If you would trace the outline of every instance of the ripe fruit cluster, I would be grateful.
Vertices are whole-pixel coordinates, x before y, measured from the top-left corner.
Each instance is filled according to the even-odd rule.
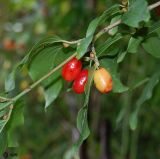
[[[69,82],[74,81],[73,84],[72,88],[74,92],[80,94],[84,92],[85,84],[87,83],[88,77],[88,71],[87,69],[83,69],[82,71],[82,62],[76,58],[75,57],[73,58],[67,63],[63,66],[62,71],[62,76],[65,80]]]
[[[82,62],[74,57],[67,63],[63,66],[62,71],[62,76],[65,80],[69,82],[74,81],[72,87],[72,88],[74,92],[80,94],[84,92],[84,89],[88,79],[88,71],[87,69],[83,69],[82,71]],[[107,93],[111,91],[112,89],[112,78],[110,74],[107,70],[103,68],[100,68],[96,70],[94,74],[94,83],[96,88],[102,93]]]

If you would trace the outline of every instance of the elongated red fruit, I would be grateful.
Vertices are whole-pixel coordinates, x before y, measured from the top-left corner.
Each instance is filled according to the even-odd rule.
[[[94,75],[94,79],[95,87],[102,93],[107,93],[111,91],[112,89],[112,78],[109,72],[104,68],[99,68],[101,69],[96,70]]]
[[[85,84],[87,83],[88,77],[88,70],[85,69],[81,71],[81,72],[75,80],[72,87],[74,92],[78,94],[80,94],[84,92]]]
[[[80,73],[82,68],[82,64],[81,61],[74,57],[75,58],[73,58],[67,63],[63,66],[62,71],[62,76],[65,80],[70,82],[71,81],[75,80],[76,78]]]

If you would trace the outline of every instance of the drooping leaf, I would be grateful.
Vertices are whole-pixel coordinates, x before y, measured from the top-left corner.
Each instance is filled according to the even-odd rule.
[[[119,124],[123,119],[125,115],[125,109],[127,109],[123,106],[120,111],[116,120],[116,125],[120,125]]]
[[[103,12],[101,16],[92,20],[88,27],[87,31],[86,36],[87,37],[94,34],[98,25],[101,23],[101,24],[111,16],[119,12],[120,12],[120,7],[119,5],[115,5],[113,6],[107,10]],[[114,20],[113,19],[111,23],[116,20],[120,19],[119,15],[118,17],[117,15],[116,18],[113,18]]]
[[[88,110],[88,106],[90,91],[93,79],[94,72],[94,68],[90,68],[89,71],[88,80],[85,88],[85,92],[86,94],[84,104],[83,106],[78,113],[77,120],[77,127],[80,133],[81,138],[83,138],[80,140],[85,140],[88,136],[90,132],[88,127],[87,114]]]
[[[129,0],[129,4],[128,11],[125,13],[124,14],[122,17],[122,22],[128,25],[129,26],[134,27],[138,27],[140,22],[148,22],[150,18],[150,13],[148,7],[147,1],[145,0]]]
[[[11,72],[8,76],[5,81],[5,91],[8,92],[9,92],[15,88],[15,77],[16,71],[15,70]]]
[[[48,73],[54,68],[61,63],[66,59],[72,54],[72,50],[71,52],[64,52],[62,47],[58,45],[50,47],[49,47],[43,50],[36,55],[32,59],[29,65],[29,73],[32,79],[35,81],[41,78]],[[59,94],[62,87],[61,74],[60,70],[59,70],[49,77],[49,78],[42,82],[42,84],[45,88],[44,89],[44,93],[46,101],[45,108],[46,108],[56,99]]]
[[[156,37],[151,37],[147,39],[142,45],[146,52],[157,58],[160,58],[160,50],[159,52],[160,48],[160,38]]]
[[[99,17],[97,18],[96,18],[93,20],[91,22],[88,27],[86,34],[86,37],[92,36],[94,34],[97,27],[99,23],[100,19]]]
[[[61,39],[60,37],[56,36],[49,36],[51,37],[47,37],[41,40],[35,44],[29,52],[22,60],[22,61],[17,64],[13,70],[8,76],[5,81],[5,91],[8,92],[12,91],[15,87],[15,83],[16,73],[26,64],[30,63],[33,57],[37,54],[39,54],[39,52],[46,48],[51,46],[52,45],[56,43],[62,43],[67,41]]]
[[[130,127],[133,130],[135,130],[137,126],[138,120],[138,116],[140,109],[144,103],[145,101],[149,100],[152,96],[153,91],[155,87],[158,83],[160,79],[160,71],[158,70],[150,79],[147,85],[145,86],[143,91],[141,95],[137,101],[136,104],[136,108],[134,112],[132,113],[129,121]]]
[[[7,102],[0,102],[0,111],[4,109],[5,108],[6,108],[12,104],[12,102],[5,101]]]
[[[123,85],[121,81],[120,82],[120,77],[118,72],[117,71],[118,66],[117,61],[116,59],[104,59],[100,60],[100,65],[108,70],[112,77],[113,83],[113,92],[117,93],[121,93],[127,91],[129,88]]]
[[[118,54],[117,63],[119,63],[123,61],[127,53],[127,51],[122,51],[124,52],[121,52]]]
[[[11,115],[10,114],[10,118],[7,124],[7,135],[8,147],[17,147],[18,145],[18,144],[15,132],[16,128],[24,123],[24,119],[23,112],[24,105],[23,101],[18,101],[14,104],[14,108]]]
[[[29,65],[29,73],[32,79],[35,81],[39,79],[43,76],[45,75],[64,60],[72,54],[63,52],[63,50],[61,46],[53,46],[55,47],[50,47],[45,49],[35,56],[32,60]],[[46,86],[52,82],[53,80],[53,78],[57,78],[60,74],[59,70],[58,72],[56,72],[49,78],[42,83],[42,84]]]
[[[87,52],[88,48],[92,41],[94,33],[95,33],[96,29],[99,25],[99,24],[103,24],[101,23],[103,22],[112,15],[118,12],[119,12],[119,5],[116,5],[112,7],[104,12],[100,17],[96,18],[93,20],[91,22],[88,27],[86,34],[86,37],[83,39],[81,41],[77,48],[77,58],[79,59],[84,56],[85,53]]]
[[[7,147],[7,135],[6,131],[4,131],[0,133],[0,157],[1,157],[3,153],[4,153]]]
[[[141,37],[136,38],[132,37],[131,37],[128,44],[127,52],[132,53],[136,53],[137,52],[141,42],[142,42],[143,38]]]
[[[131,86],[130,90],[133,90],[143,85],[148,82],[150,78],[147,77],[143,79],[137,79],[133,85],[132,83],[132,88]]]
[[[66,40],[62,40],[60,37],[56,36],[52,36],[44,38],[35,44],[32,48],[28,54],[28,56],[26,60],[26,62],[30,62],[30,60],[31,60],[34,55],[35,57],[35,54],[37,54],[44,49],[50,47],[50,46],[55,44],[56,43],[61,43],[65,41]]]
[[[77,127],[80,133],[80,135],[82,139],[80,140],[84,140],[89,136],[90,132],[88,125],[87,116],[88,111],[88,107],[84,106],[86,107],[82,107],[78,113],[77,120]]]
[[[44,93],[46,103],[45,104],[45,108],[47,108],[53,101],[54,103],[54,101],[58,96],[62,88],[62,81],[63,80],[59,79],[57,80],[51,84],[47,87],[45,88]]]
[[[104,12],[101,16],[100,25],[106,22],[106,20],[116,14],[120,13],[120,5],[118,4],[116,4],[114,5],[105,11]]]
[[[79,59],[84,56],[84,55],[87,51],[90,44],[93,38],[93,35],[91,35],[87,37],[81,40],[81,41],[77,48],[77,58]]]
[[[87,116],[88,110],[88,106],[90,91],[93,79],[93,75],[94,75],[95,68],[90,68],[89,71],[88,80],[85,88],[85,92],[86,94],[84,104],[82,108],[80,110],[77,117],[77,127],[79,131],[80,135],[79,139],[78,140],[71,148],[65,156],[65,159],[70,159],[74,157],[77,152],[84,140],[89,136],[90,132],[89,128],[88,127],[88,121]]]
[[[11,109],[12,105],[12,102],[4,102],[2,103],[1,101],[0,106],[0,112],[2,117],[0,119],[0,134],[2,132],[9,120],[12,112],[12,107]]]
[[[28,55],[26,56],[15,66],[10,74],[9,74],[5,80],[5,90],[6,92],[10,92],[10,91],[14,90],[15,86],[16,75],[19,70],[23,67],[25,63],[27,58],[28,58]]]

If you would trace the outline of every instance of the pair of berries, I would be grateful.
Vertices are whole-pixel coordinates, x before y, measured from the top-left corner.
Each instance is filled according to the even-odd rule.
[[[76,58],[75,57],[73,58],[67,63],[63,66],[62,71],[62,76],[65,80],[69,82],[74,81],[73,84],[72,88],[74,92],[79,94],[84,92],[85,84],[87,83],[88,77],[88,71],[87,69],[83,69],[82,71],[82,62]]]
[[[74,92],[79,94],[84,92],[85,84],[87,83],[88,77],[88,71],[87,69],[81,70],[82,69],[82,65],[81,61],[75,58],[72,58],[69,62],[64,65],[62,69],[62,76],[65,80],[69,82],[74,80],[72,88]],[[100,68],[96,70],[94,74],[94,82],[97,89],[102,93],[106,93],[111,91],[112,89],[112,78],[108,71],[107,70],[103,68]]]

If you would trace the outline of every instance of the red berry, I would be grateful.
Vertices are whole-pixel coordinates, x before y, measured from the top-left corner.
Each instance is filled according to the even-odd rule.
[[[67,81],[71,81],[75,80],[77,76],[78,76],[81,71],[82,67],[82,65],[81,61],[74,57],[75,58],[73,58],[67,63],[63,66],[62,71],[62,77]]]
[[[72,87],[74,92],[78,94],[80,94],[84,92],[85,84],[87,83],[88,77],[88,70],[85,69],[81,71],[81,72],[75,80]]]

